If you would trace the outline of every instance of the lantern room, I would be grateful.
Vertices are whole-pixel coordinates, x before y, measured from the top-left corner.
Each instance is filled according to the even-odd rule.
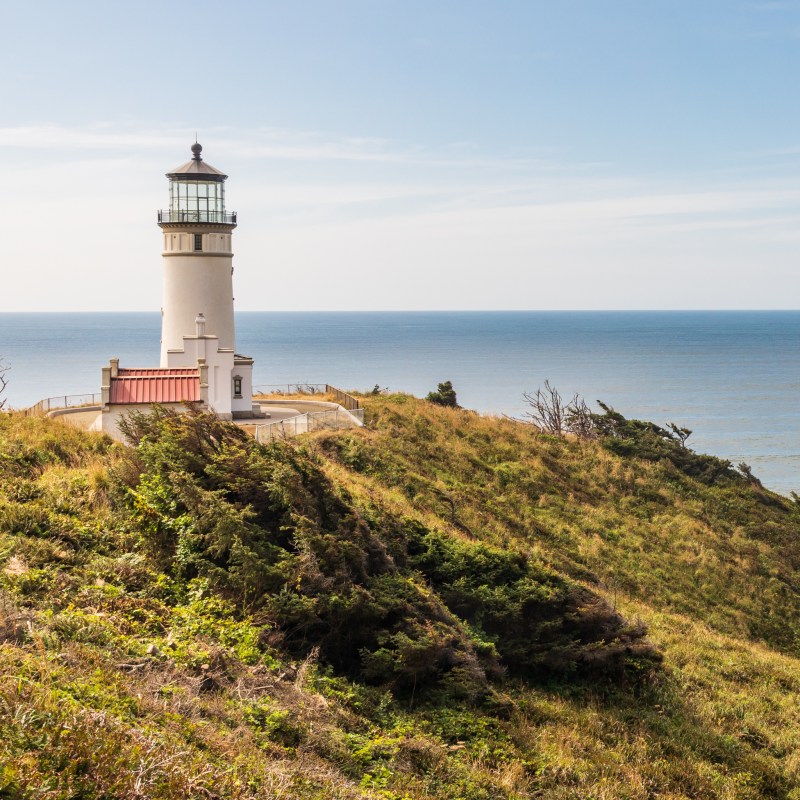
[[[220,224],[236,225],[236,213],[225,211],[224,182],[228,176],[204,161],[202,157],[202,146],[197,142],[191,146],[192,159],[169,173],[169,209],[159,211],[158,223]]]

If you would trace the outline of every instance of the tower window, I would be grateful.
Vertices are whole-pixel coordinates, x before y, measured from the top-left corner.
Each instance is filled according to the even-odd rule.
[[[202,234],[194,234],[194,251],[202,251]]]
[[[238,398],[242,398],[242,378],[237,376],[233,378],[233,391],[234,397]]]

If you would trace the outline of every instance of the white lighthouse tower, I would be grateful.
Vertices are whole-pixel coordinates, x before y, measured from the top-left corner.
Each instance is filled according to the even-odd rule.
[[[220,348],[233,351],[235,347],[232,276],[232,233],[236,226],[236,213],[226,211],[224,194],[226,175],[202,160],[202,146],[196,142],[191,148],[192,159],[167,174],[169,181],[169,208],[158,212],[158,223],[163,232],[163,309],[161,355],[161,367],[170,367],[169,351],[183,349],[183,336],[194,331],[198,311],[205,315],[207,333],[218,335]]]
[[[169,209],[158,211],[158,223],[163,232],[163,304],[162,311],[161,368],[195,367],[200,359],[208,366],[209,406],[221,417],[239,417],[252,415],[252,359],[236,354],[232,278],[233,273],[232,233],[237,223],[236,213],[225,209],[225,174],[202,160],[202,145],[196,143],[191,146],[192,159],[166,174],[169,180]]]

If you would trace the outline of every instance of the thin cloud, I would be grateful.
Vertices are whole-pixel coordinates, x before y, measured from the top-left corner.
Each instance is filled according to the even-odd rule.
[[[464,143],[444,146],[439,153],[423,147],[405,146],[385,139],[370,137],[353,137],[338,139],[326,139],[323,134],[279,129],[262,129],[250,137],[232,136],[227,129],[212,129],[205,132],[214,140],[216,150],[228,149],[243,157],[289,161],[329,161],[425,165],[449,168],[496,169],[555,169],[559,166],[546,157],[529,157],[489,158],[476,154],[464,154]],[[43,150],[149,150],[163,152],[184,147],[187,139],[187,131],[173,128],[154,133],[147,131],[121,131],[110,126],[70,127],[54,124],[18,126],[0,128],[0,148]]]
[[[743,305],[780,281],[780,271],[795,260],[800,190],[787,170],[771,179],[724,175],[717,170],[681,175],[638,174],[606,164],[574,164],[565,159],[483,156],[472,142],[456,142],[437,150],[371,137],[335,137],[270,128],[243,133],[222,126],[198,134],[213,146],[210,161],[231,168],[231,206],[242,212],[237,238],[237,272],[243,308],[286,307],[299,301],[294,294],[275,294],[272,264],[284,274],[309,276],[301,303],[306,308],[352,307],[355,284],[363,307],[442,307],[603,305],[619,301],[609,273],[647,293],[642,264],[650,271],[683,269],[713,298],[722,264],[733,278],[724,284],[730,298],[718,302]],[[49,125],[0,128],[0,151],[11,188],[4,211],[20,234],[9,245],[9,262],[31,265],[11,276],[4,297],[5,308],[157,308],[159,301],[159,238],[154,211],[165,199],[164,152],[187,153],[187,131],[172,125],[137,130],[101,124],[81,127]],[[107,265],[109,249],[114,249],[114,275],[143,274],[148,279],[131,283],[124,297],[96,278],[98,265]],[[541,281],[569,270],[588,293],[582,300],[559,279],[543,294]],[[93,202],[93,234],[88,237],[80,218]],[[770,254],[768,266],[754,272],[750,267],[763,251]],[[127,175],[123,186],[109,175]],[[458,301],[451,300],[456,280],[459,287]],[[788,304],[789,293],[774,295]],[[44,222],[51,235],[39,235]]]

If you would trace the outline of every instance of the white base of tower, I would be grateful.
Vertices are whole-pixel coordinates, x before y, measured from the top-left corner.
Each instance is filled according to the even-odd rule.
[[[252,375],[253,359],[235,354],[232,349],[220,348],[218,336],[199,332],[202,326],[198,326],[198,333],[191,336],[183,336],[183,349],[168,350],[165,355],[167,363],[162,365],[170,368],[193,367],[203,364],[208,367],[208,408],[224,419],[245,417],[254,415],[252,399]]]

